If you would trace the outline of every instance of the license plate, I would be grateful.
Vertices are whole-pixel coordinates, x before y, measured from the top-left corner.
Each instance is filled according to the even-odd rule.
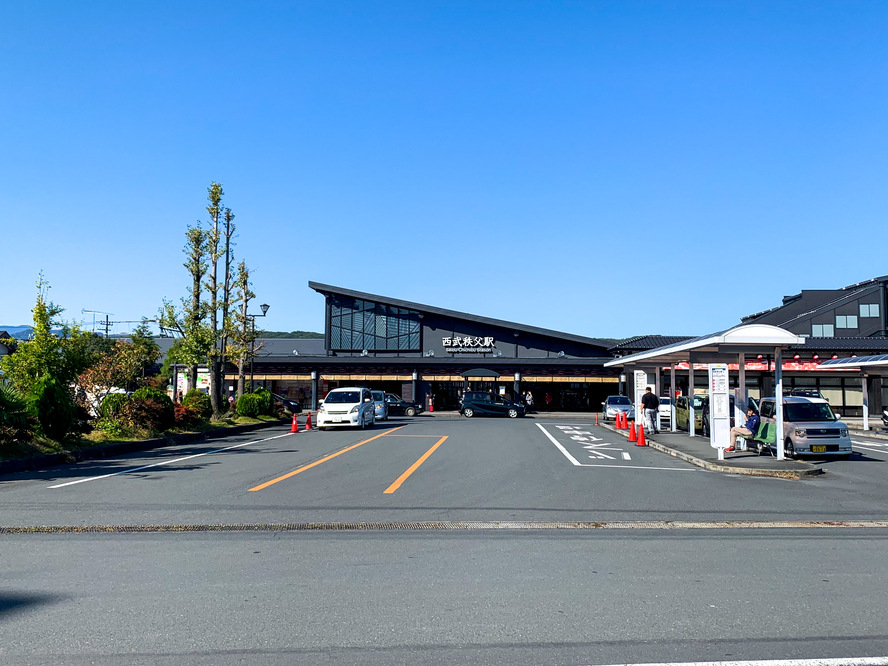
[[[333,422],[339,423],[343,421],[343,419],[339,417],[337,417],[333,419]]]
[[[827,447],[824,445],[815,445],[811,447],[811,451],[815,453],[827,452]]]

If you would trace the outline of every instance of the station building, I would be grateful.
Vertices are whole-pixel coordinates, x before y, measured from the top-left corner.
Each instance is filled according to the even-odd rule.
[[[605,396],[627,392],[620,369],[602,367],[615,358],[674,344],[693,336],[640,336],[614,345],[608,341],[480,316],[309,281],[309,287],[324,297],[325,323],[324,340],[261,339],[253,364],[253,381],[308,405],[337,386],[360,385],[389,391],[439,410],[455,409],[461,390],[485,390],[511,397],[532,393],[535,409],[542,411],[599,411]],[[821,371],[820,363],[827,359],[888,353],[886,330],[888,280],[887,276],[833,290],[812,290],[785,297],[781,306],[741,318],[741,324],[761,323],[778,326],[805,338],[805,342],[783,352],[784,389],[802,388],[817,389],[846,417],[862,414],[863,394],[860,372]],[[746,385],[752,398],[772,395],[773,358],[765,353],[745,359]],[[870,413],[878,413],[888,402],[888,379],[867,377]],[[689,392],[687,366],[678,365],[676,387],[662,386],[662,390]],[[695,365],[695,390],[706,390],[705,365]],[[227,377],[232,380],[234,369],[229,367]]]

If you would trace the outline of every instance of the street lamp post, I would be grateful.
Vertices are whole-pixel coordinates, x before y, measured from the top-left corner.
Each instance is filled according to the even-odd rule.
[[[255,331],[255,317],[265,317],[270,306],[267,304],[262,304],[260,307],[262,311],[261,315],[257,314],[245,315],[251,319],[250,357],[250,392],[253,393],[254,383],[254,353]]]

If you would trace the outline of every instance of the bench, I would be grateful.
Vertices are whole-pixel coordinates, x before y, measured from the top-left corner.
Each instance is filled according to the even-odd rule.
[[[763,449],[767,446],[772,456],[774,455],[777,431],[776,424],[761,422],[757,431],[751,441],[757,444],[759,454],[761,454]]]

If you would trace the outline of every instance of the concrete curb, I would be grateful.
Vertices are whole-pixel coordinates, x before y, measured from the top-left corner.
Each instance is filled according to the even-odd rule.
[[[650,439],[646,438],[646,445],[656,450],[685,461],[707,470],[722,473],[781,478],[798,480],[808,477],[818,476],[826,472],[821,468],[789,470],[781,470],[743,467],[728,465],[699,458],[693,455],[664,445]],[[609,426],[600,426],[607,429],[628,439],[628,435],[621,432]]]
[[[185,433],[164,438],[122,442],[72,451],[66,453],[50,454],[0,462],[0,475],[40,469],[89,460],[111,457],[123,454],[198,442],[230,435],[242,433],[290,423],[290,419],[280,419],[282,420],[220,428],[200,433]]]

